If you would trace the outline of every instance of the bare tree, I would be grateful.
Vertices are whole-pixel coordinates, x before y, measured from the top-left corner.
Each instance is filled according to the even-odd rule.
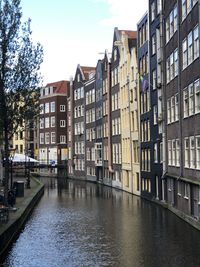
[[[5,171],[5,188],[4,192],[5,198],[5,202],[7,205],[8,195],[9,171],[9,142],[19,125],[23,125],[23,122],[33,117],[38,110],[36,105],[39,95],[38,91],[36,90],[43,80],[40,73],[40,66],[43,60],[43,48],[40,43],[34,44],[31,38],[30,19],[24,23],[21,22],[22,16],[22,10],[20,4],[20,0],[0,0],[0,129],[4,145]]]

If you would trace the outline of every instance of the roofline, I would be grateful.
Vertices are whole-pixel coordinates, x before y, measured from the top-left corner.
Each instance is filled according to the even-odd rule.
[[[145,17],[146,15],[147,17],[147,21],[148,19],[148,12],[147,10],[138,22],[137,24],[137,28],[138,26]]]

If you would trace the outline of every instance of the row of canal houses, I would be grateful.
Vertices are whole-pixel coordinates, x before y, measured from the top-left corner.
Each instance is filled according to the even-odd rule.
[[[96,67],[89,67],[78,65],[74,77],[69,81],[58,82],[60,87],[65,86],[65,94],[54,84],[49,84],[43,90],[58,90],[52,92],[59,98],[58,103],[63,106],[65,118],[60,119],[62,128],[62,138],[53,139],[56,148],[63,144],[63,150],[53,150],[50,140],[55,136],[49,133],[48,142],[49,160],[58,151],[67,157],[68,177],[98,182],[107,185],[162,203],[168,204],[169,208],[185,218],[198,223],[200,219],[200,57],[199,35],[200,15],[200,0],[173,0],[169,1],[149,0],[149,6],[148,11],[137,24],[137,31],[114,29],[112,48],[111,54],[106,51],[103,58],[97,62]],[[43,143],[39,145],[41,158],[46,139],[45,140],[44,126],[41,131]],[[48,97],[44,94],[41,98],[41,103],[45,102]]]

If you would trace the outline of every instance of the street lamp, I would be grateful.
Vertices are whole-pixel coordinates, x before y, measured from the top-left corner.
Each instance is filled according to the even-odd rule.
[[[28,152],[28,171],[26,171],[26,188],[28,189],[32,188],[30,186],[30,154],[31,150],[30,149],[26,152]]]

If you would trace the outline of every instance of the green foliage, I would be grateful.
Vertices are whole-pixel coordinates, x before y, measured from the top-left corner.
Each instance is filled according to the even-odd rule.
[[[8,139],[10,139],[20,124],[21,126],[24,121],[30,120],[38,113],[39,109],[38,105],[39,93],[38,89],[42,82],[42,78],[40,72],[40,66],[43,60],[43,48],[40,43],[34,44],[31,38],[31,27],[30,29],[31,19],[24,23],[21,22],[22,12],[20,5],[20,0],[0,0],[0,134],[5,131],[5,126],[7,127]]]

